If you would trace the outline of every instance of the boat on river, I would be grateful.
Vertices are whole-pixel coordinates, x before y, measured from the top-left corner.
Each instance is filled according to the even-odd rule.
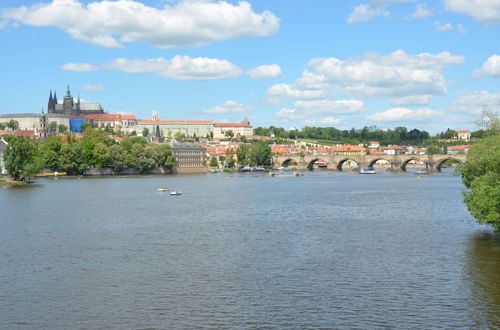
[[[157,189],[157,191],[162,192],[167,192],[170,190],[166,187],[161,187]]]
[[[374,168],[372,167],[365,167],[367,168],[362,168],[359,173],[362,174],[376,174],[376,172]]]
[[[182,194],[181,193],[179,190],[175,190],[175,191],[170,192],[170,195],[174,196],[178,196]]]
[[[414,172],[416,173],[414,174],[419,175],[426,174],[430,174],[428,171],[424,170],[419,170]]]
[[[291,173],[275,172],[269,172],[269,175],[272,177],[294,177],[303,176],[303,174],[300,174],[295,172]]]

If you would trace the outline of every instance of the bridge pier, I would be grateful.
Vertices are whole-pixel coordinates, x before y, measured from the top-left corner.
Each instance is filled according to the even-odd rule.
[[[439,170],[435,167],[435,163],[434,161],[430,161],[425,163],[426,167],[426,171],[430,173],[434,172],[438,172]]]
[[[402,168],[402,163],[398,160],[396,160],[391,162],[391,171],[394,172],[402,172],[406,171]]]

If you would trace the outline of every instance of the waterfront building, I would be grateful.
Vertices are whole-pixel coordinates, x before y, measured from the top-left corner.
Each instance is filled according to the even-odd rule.
[[[190,143],[172,143],[172,151],[176,159],[176,164],[173,172],[180,173],[186,173],[207,172],[207,152],[206,148],[196,144]]]
[[[383,148],[384,153],[388,155],[399,155],[404,154],[406,153],[406,149],[400,146],[394,145],[388,145],[388,146]]]
[[[7,171],[6,171],[3,157],[4,151],[7,148],[8,144],[3,138],[0,138],[0,175],[6,175],[7,173]]]
[[[51,90],[49,94],[48,107],[48,114],[63,114],[67,116],[75,116],[95,114],[103,114],[104,112],[100,104],[96,103],[80,103],[80,97],[78,96],[76,104],[75,103],[68,84],[66,95],[63,100],[62,104],[58,103],[56,93],[55,91],[53,96]]]
[[[468,153],[469,149],[470,149],[471,145],[458,145],[456,146],[448,146],[447,149],[447,154],[450,155],[463,155],[467,153]]]
[[[366,149],[364,147],[357,145],[340,145],[336,146],[333,146],[331,149],[333,154],[350,155],[363,155],[367,153]]]

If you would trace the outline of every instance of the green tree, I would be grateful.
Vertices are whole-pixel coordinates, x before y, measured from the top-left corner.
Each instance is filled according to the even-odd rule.
[[[28,179],[31,176],[38,170],[40,170],[35,167],[40,164],[39,159],[35,164],[35,158],[37,155],[37,148],[33,141],[28,138],[22,137],[13,137],[8,140],[8,145],[4,152],[5,167],[9,175],[16,181]]]
[[[212,156],[209,163],[209,166],[213,167],[217,167],[218,165],[217,158],[213,156]]]
[[[234,132],[231,130],[229,130],[224,133],[224,134],[226,137],[233,138],[234,136]]]
[[[250,161],[250,152],[249,145],[247,144],[240,144],[236,152],[238,163],[240,165],[245,165],[249,163]]]
[[[257,143],[253,143],[250,148],[250,163],[253,165],[267,166],[271,165],[272,154],[271,153],[271,149],[269,145],[263,141],[258,141]]]
[[[143,137],[147,137],[149,134],[149,129],[146,127],[144,127],[142,131],[142,135]]]
[[[6,127],[13,131],[16,131],[19,127],[19,123],[15,120],[11,119],[10,121],[6,123]]]
[[[49,124],[49,132],[51,135],[55,135],[57,132],[58,127],[58,123],[55,121],[51,121]]]
[[[58,125],[58,132],[62,134],[64,134],[68,131],[68,127],[62,124]]]
[[[60,162],[61,168],[70,174],[82,174],[88,167],[85,161],[84,156],[84,151],[80,141],[69,144],[64,144],[61,148],[60,158]]]
[[[119,172],[123,170],[125,166],[125,154],[121,146],[119,145],[112,145],[109,149],[109,162],[111,167],[115,172]]]
[[[93,128],[91,123],[87,122],[84,122],[81,127],[83,133],[84,132],[88,129],[91,128]]]
[[[438,144],[432,144],[428,146],[427,145],[426,153],[429,155],[434,155],[443,154],[443,148]]]
[[[488,135],[470,149],[467,155],[467,159],[465,163],[459,167],[460,174],[465,185],[470,190],[463,192],[465,202],[471,214],[481,223],[485,223],[493,225],[498,230],[500,230],[500,122],[498,116],[491,112],[483,111],[483,116],[480,121]]]
[[[0,123],[0,130],[4,130],[6,128],[6,124],[1,122]]]

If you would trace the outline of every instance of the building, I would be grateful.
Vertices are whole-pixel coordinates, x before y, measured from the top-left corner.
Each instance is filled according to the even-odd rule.
[[[213,123],[213,132],[214,138],[220,139],[227,137],[226,133],[230,131],[232,132],[234,137],[243,137],[250,138],[254,136],[253,128],[250,124],[249,120],[246,118],[240,123]]]
[[[384,154],[389,155],[399,155],[404,154],[406,153],[406,149],[400,146],[394,145],[388,145],[388,146],[383,148],[383,150]]]
[[[7,173],[7,171],[6,171],[3,157],[4,151],[7,147],[8,143],[2,138],[0,138],[0,175],[6,175]]]
[[[466,140],[466,141],[471,139],[471,134],[469,130],[462,129],[460,130],[456,130],[456,131],[458,135],[458,139],[461,140]]]
[[[172,151],[176,159],[176,164],[174,168],[174,173],[192,173],[207,172],[207,152],[206,148],[192,143],[172,143]]]
[[[336,154],[347,155],[362,155],[367,154],[367,152],[365,148],[361,146],[357,145],[341,145],[337,146],[334,146],[331,148],[332,152]]]
[[[163,137],[175,138],[176,136],[193,137],[203,137],[210,136],[213,131],[213,121],[205,120],[159,120],[155,111],[152,120],[137,120],[137,133],[141,134],[145,127],[147,128],[151,134],[158,132],[162,138]]]
[[[50,90],[49,96],[48,105],[47,109],[49,114],[63,114],[67,116],[75,116],[95,114],[103,114],[104,112],[100,104],[96,103],[80,103],[79,95],[76,104],[70,91],[69,85],[68,85],[66,94],[64,98],[62,103],[58,103],[56,93],[55,91],[53,96]]]
[[[32,113],[10,114],[0,114],[0,122],[7,122],[11,120],[17,121],[19,125],[18,131],[34,131],[35,137],[40,138],[45,138],[47,135],[47,130],[51,122],[56,122],[58,126],[63,125],[69,129],[70,128],[69,117],[63,114],[48,113],[46,114],[42,113]]]
[[[447,149],[447,154],[450,155],[462,155],[466,154],[469,150],[471,146],[469,145],[459,145],[455,146],[448,146]]]
[[[83,118],[88,122],[95,128],[104,128],[108,127],[114,129],[123,129],[127,130],[135,128],[137,125],[137,120],[134,115],[114,114],[93,114],[91,115],[84,115]]]
[[[372,149],[376,149],[380,147],[380,143],[377,141],[370,141],[368,147],[368,148]]]

